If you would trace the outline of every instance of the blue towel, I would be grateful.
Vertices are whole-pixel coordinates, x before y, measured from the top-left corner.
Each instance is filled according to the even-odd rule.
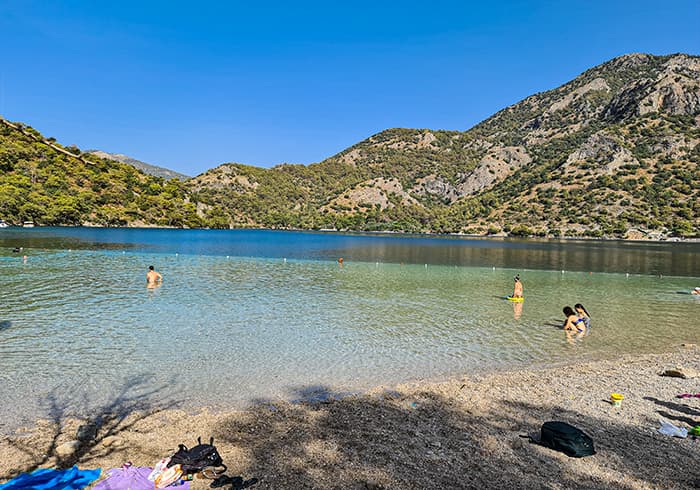
[[[71,469],[65,470],[43,469],[38,469],[30,474],[24,473],[4,484],[0,485],[0,490],[82,490],[99,477],[102,469],[88,470],[79,470],[77,466],[73,466]]]

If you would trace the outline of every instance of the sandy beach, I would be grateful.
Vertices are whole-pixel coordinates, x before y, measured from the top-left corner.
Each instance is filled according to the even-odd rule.
[[[0,481],[4,482],[22,472],[42,467],[66,468],[76,464],[85,469],[117,467],[130,460],[137,466],[153,466],[158,460],[173,453],[179,443],[194,445],[198,436],[213,436],[230,474],[260,480],[253,488],[385,489],[492,488],[506,485],[516,488],[700,488],[700,438],[674,438],[658,433],[661,417],[683,428],[700,425],[700,398],[677,398],[676,394],[700,392],[700,378],[660,377],[659,372],[678,367],[700,370],[700,348],[686,344],[666,353],[546,368],[463,375],[448,381],[379,387],[366,394],[336,399],[329,392],[325,401],[293,403],[262,403],[247,411],[215,413],[204,410],[196,414],[170,409],[130,410],[129,399],[115,402],[113,411],[94,415],[101,422],[95,440],[81,444],[75,453],[65,453],[66,443],[75,439],[77,428],[86,421],[67,419],[58,412],[53,420],[45,420],[0,439]],[[578,460],[529,442],[519,435],[538,432],[542,423],[549,420],[567,421],[592,436],[598,454]],[[609,401],[611,391],[626,396],[620,407],[613,407]],[[194,480],[191,489],[209,488],[210,480]]]

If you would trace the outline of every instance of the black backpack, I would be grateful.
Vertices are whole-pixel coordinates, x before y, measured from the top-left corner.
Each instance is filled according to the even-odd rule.
[[[551,421],[544,423],[541,428],[540,441],[531,441],[552,449],[563,452],[568,456],[577,458],[596,454],[594,447],[592,438],[579,429],[565,422]]]
[[[171,467],[179,463],[184,474],[197,473],[208,467],[224,467],[220,472],[225,472],[227,468],[213,443],[213,436],[210,440],[210,444],[202,444],[200,436],[197,445],[189,449],[184,444],[179,444],[179,449],[171,458],[167,466]]]

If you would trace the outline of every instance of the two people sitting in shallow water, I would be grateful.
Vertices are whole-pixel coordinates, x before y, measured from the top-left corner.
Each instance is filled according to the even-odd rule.
[[[563,326],[564,330],[581,333],[585,333],[590,326],[590,316],[585,308],[582,304],[579,303],[574,306],[575,310],[566,305],[563,309],[566,319]]]

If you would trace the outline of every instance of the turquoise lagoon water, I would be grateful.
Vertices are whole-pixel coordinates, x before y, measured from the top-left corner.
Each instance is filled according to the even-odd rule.
[[[173,401],[182,407],[241,407],[264,400],[313,398],[366,389],[375,385],[446,376],[485,369],[520,366],[665,350],[684,342],[700,342],[700,331],[695,328],[700,299],[684,293],[700,283],[700,244],[491,240],[257,231],[154,230],[37,228],[0,230],[0,411],[0,431],[8,431],[42,416],[69,413],[81,415]],[[571,345],[559,328],[563,305],[585,304],[594,319],[590,335]],[[516,272],[523,278],[526,300],[521,306],[504,300]],[[144,272],[151,263],[164,275],[163,287],[146,289]]]

